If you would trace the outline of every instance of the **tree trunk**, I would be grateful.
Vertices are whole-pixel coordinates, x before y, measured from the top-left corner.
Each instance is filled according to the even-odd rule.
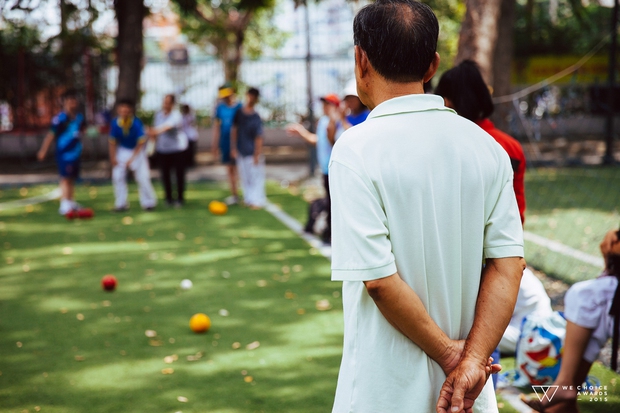
[[[516,0],[502,0],[500,15],[498,23],[498,36],[496,44],[493,62],[493,96],[496,97],[509,95],[512,91],[512,64],[514,49],[514,25],[516,17]],[[502,130],[508,130],[508,117],[512,108],[512,102],[496,104],[493,119],[497,127]]]
[[[116,54],[116,59],[119,70],[118,79],[118,84],[116,94],[116,100],[127,99],[139,104],[140,90],[140,77],[142,68],[143,52],[143,20],[147,11],[142,0],[114,0],[114,7],[118,26],[118,30]]]
[[[460,30],[458,51],[456,59],[456,63],[469,59],[475,61],[479,66],[483,77],[488,84],[493,84],[493,55],[497,39],[498,21],[500,13],[500,7],[502,0],[466,0],[466,15]]]

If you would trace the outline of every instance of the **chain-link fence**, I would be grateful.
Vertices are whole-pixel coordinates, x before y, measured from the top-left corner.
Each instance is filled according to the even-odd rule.
[[[525,186],[527,202],[525,229],[526,259],[530,265],[548,274],[570,283],[600,275],[604,264],[598,245],[606,231],[620,226],[620,146],[618,140],[620,125],[619,111],[615,108],[613,151],[616,164],[604,165],[607,142],[605,138],[608,90],[598,85],[573,84],[564,86],[548,86],[509,103],[504,126],[507,132],[521,140],[528,162]]]

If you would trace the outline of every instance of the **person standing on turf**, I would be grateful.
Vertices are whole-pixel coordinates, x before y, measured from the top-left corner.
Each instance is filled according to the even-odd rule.
[[[265,184],[265,160],[262,153],[263,143],[263,132],[262,121],[259,115],[254,109],[259,99],[259,90],[252,87],[247,91],[245,104],[236,112],[231,133],[231,147],[232,157],[236,160],[239,170],[244,199],[244,204],[252,209],[260,209],[266,205]]]
[[[134,115],[134,102],[127,100],[118,100],[117,105],[117,111],[118,117],[111,122],[109,142],[109,154],[112,167],[112,179],[115,196],[115,212],[121,212],[129,209],[127,181],[126,182],[127,169],[131,170],[138,185],[139,199],[142,208],[147,211],[153,210],[157,203],[156,195],[151,182],[149,163],[144,149],[144,145],[147,139],[142,121]]]
[[[148,134],[151,139],[156,139],[156,150],[160,164],[161,172],[161,177],[164,185],[166,201],[166,205],[178,208],[183,207],[184,201],[186,162],[185,151],[188,145],[188,141],[187,137],[183,131],[183,120],[180,112],[174,109],[176,100],[174,95],[169,94],[164,97],[162,106],[162,110],[156,113],[154,121],[154,127],[149,129]],[[173,198],[171,176],[173,169],[176,177],[176,184],[177,196],[175,201]]]
[[[345,129],[359,124],[366,120],[370,112],[366,106],[362,103],[357,94],[357,88],[355,79],[348,82],[344,90],[344,98],[343,100],[346,106],[347,113],[343,122],[343,125]]]
[[[82,135],[85,128],[85,118],[79,111],[79,103],[76,92],[72,90],[67,90],[61,95],[63,110],[53,118],[50,130],[45,137],[41,147],[37,154],[37,160],[44,161],[50,146],[55,140],[55,155],[60,178],[61,197],[60,201],[59,214],[66,215],[80,214],[87,211],[74,200],[75,182],[79,178],[80,166],[80,158],[82,151]]]
[[[489,357],[498,344],[512,314],[524,266],[522,229],[512,183],[512,171],[507,153],[478,126],[445,107],[440,96],[425,95],[423,85],[433,77],[440,61],[436,50],[439,27],[436,17],[428,5],[412,0],[379,0],[361,9],[354,19],[355,71],[359,98],[371,111],[366,121],[344,132],[333,148],[329,172],[332,201],[332,280],[343,281],[344,345],[333,413],[471,412],[486,413],[498,411],[490,375],[501,367],[490,364]]]
[[[231,192],[231,196],[226,199],[226,203],[230,205],[239,203],[237,184],[237,170],[235,160],[231,155],[231,144],[230,135],[235,115],[241,106],[241,103],[236,102],[233,88],[227,84],[219,88],[218,95],[219,102],[216,108],[213,125],[212,134],[213,138],[212,143],[212,152],[214,159],[217,159],[218,151],[221,156],[221,161],[227,168],[228,178]]]
[[[287,124],[286,131],[289,136],[298,136],[310,144],[316,146],[317,160],[323,176],[323,185],[324,183],[327,216],[326,225],[321,236],[322,241],[328,245],[331,241],[331,213],[330,194],[328,174],[328,168],[333,145],[344,130],[343,119],[343,113],[340,109],[340,100],[336,94],[328,94],[320,98],[323,104],[323,115],[319,118],[316,128],[316,133],[312,133],[306,129],[301,124],[295,123]]]

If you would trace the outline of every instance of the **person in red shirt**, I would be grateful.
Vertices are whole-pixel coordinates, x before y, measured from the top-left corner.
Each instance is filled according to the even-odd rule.
[[[526,159],[521,144],[511,136],[497,129],[488,118],[493,112],[494,108],[490,92],[481,75],[476,63],[470,60],[466,60],[443,74],[435,90],[435,94],[443,97],[446,106],[452,108],[460,115],[476,123],[499,143],[509,155],[514,173],[514,189],[520,213],[522,223],[524,223],[526,203],[524,188],[524,179],[526,164]]]

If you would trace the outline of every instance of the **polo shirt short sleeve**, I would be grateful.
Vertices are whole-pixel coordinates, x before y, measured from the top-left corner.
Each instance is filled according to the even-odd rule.
[[[335,161],[331,164],[330,183],[330,192],[332,200],[332,205],[336,205],[342,213],[336,213],[338,219],[332,220],[332,235],[336,244],[345,246],[346,250],[335,256],[332,262],[332,279],[338,281],[366,281],[386,277],[396,273],[396,267],[387,225],[387,219],[377,194],[370,183],[355,172],[349,167]]]
[[[121,125],[121,121],[120,118],[115,118],[112,122],[110,130],[110,138],[126,149],[133,149],[140,143],[144,142],[146,138],[143,125],[139,118],[134,117],[131,121],[131,124],[127,126]]]
[[[518,208],[515,208],[516,202],[512,177],[512,170],[508,169],[504,171],[504,176],[508,175],[509,178],[504,181],[501,191],[494,206],[490,208],[491,213],[487,220],[484,238],[484,258],[501,258],[513,256],[522,256],[522,231],[520,215]],[[510,164],[504,163],[506,169]]]

